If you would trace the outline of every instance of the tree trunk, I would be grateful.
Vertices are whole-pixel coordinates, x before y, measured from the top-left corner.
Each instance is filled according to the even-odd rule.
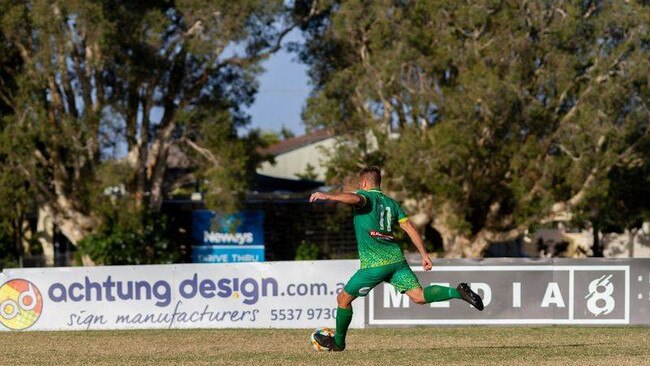
[[[62,234],[67,237],[70,242],[76,246],[78,242],[90,234],[92,230],[96,225],[93,219],[90,217],[70,208],[63,210],[59,206],[55,212],[49,205],[45,205],[44,210],[48,212],[49,217],[51,217],[51,222],[56,224]],[[82,256],[82,264],[85,266],[91,266],[95,264],[89,256]],[[52,239],[52,235],[50,235],[49,243],[52,247],[51,256],[52,254],[51,263],[53,264],[54,256],[53,258],[54,251]],[[63,202],[66,200],[61,199],[58,201]]]
[[[165,173],[167,165],[167,159],[169,151],[170,140],[175,127],[175,123],[171,121],[165,129],[164,129],[152,144],[150,151],[150,158],[147,162],[147,177],[150,184],[150,195],[149,206],[152,210],[156,211],[160,210],[164,196],[163,187]]]
[[[54,230],[53,217],[51,210],[48,205],[39,208],[38,212],[36,237],[41,245],[43,252],[44,262],[45,266],[50,267],[54,265],[54,254],[53,231]]]
[[[456,233],[449,236],[443,235],[443,243],[445,250],[445,258],[482,258],[485,251],[491,243],[483,236],[474,237],[470,237]],[[438,230],[437,226],[435,230]]]
[[[464,254],[466,258],[483,258],[484,254],[487,249],[492,243],[483,235],[478,235],[470,241],[472,242],[464,248]]]
[[[56,221],[60,230],[62,234],[66,236],[71,243],[76,246],[78,242],[90,234],[90,229],[77,220],[60,217],[54,221]],[[81,259],[84,266],[94,266],[95,264],[93,260],[87,255],[83,255]],[[90,220],[89,218],[86,219]]]
[[[20,223],[21,227],[21,235],[17,238],[18,242],[19,252],[19,256],[23,256],[28,255],[31,253],[30,241],[34,236],[33,230],[30,228],[29,221],[23,217]]]
[[[467,237],[458,233],[457,231],[450,228],[446,225],[440,217],[435,217],[431,225],[431,226],[440,233],[443,241],[444,255],[445,258],[461,258],[466,257],[464,249],[470,246],[471,242]]]
[[[404,207],[411,213],[409,217],[416,227],[420,227],[427,223],[440,233],[443,240],[444,254],[445,258],[482,258],[488,247],[494,242],[505,242],[514,240],[520,237],[528,226],[522,225],[506,231],[495,231],[484,228],[474,235],[466,235],[455,229],[449,226],[448,222],[452,222],[458,220],[454,216],[455,209],[448,205],[443,205],[435,210],[432,209],[433,205],[431,201],[431,197],[428,196],[418,200],[412,199],[408,199],[404,201]]]
[[[153,167],[153,173],[151,177],[151,183],[150,198],[149,205],[151,209],[155,211],[159,211],[162,205],[162,202],[164,198],[163,186],[164,182],[164,177],[166,169],[166,162],[168,154],[168,148],[166,145],[158,158],[159,159]]]
[[[57,216],[55,220],[62,234],[66,236],[71,243],[76,246],[78,242],[88,235],[90,233],[88,229],[83,227],[83,225],[76,220],[72,219],[65,218],[61,216]]]
[[[506,242],[514,240],[520,237],[524,233],[524,228],[518,228],[505,231],[501,231],[497,232],[485,229],[472,236],[464,235],[455,230],[451,229],[435,220],[433,226],[442,235],[445,252],[445,257],[450,258],[482,258],[485,252],[493,242]]]
[[[404,201],[404,207],[410,212],[409,219],[416,227],[421,227],[428,224],[440,233],[443,241],[444,255],[445,258],[479,258],[487,246],[482,241],[480,245],[473,245],[471,238],[461,234],[457,230],[450,228],[448,224],[451,215],[454,210],[449,207],[439,207],[434,213],[430,195],[417,200],[413,199],[408,199]]]
[[[461,235],[454,234],[450,235],[442,235],[443,241],[443,246],[445,250],[444,257],[447,258],[462,258],[466,257],[465,252],[465,248],[467,248],[471,245],[471,241],[466,237]],[[439,228],[433,227],[437,230]]]
[[[593,257],[603,257],[603,249],[601,243],[600,244],[599,231],[600,229],[598,224],[597,223],[593,223],[593,243],[592,245]]]

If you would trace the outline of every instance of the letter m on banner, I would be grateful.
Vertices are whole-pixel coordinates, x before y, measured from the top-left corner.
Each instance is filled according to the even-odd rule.
[[[383,284],[384,288],[383,307],[386,308],[394,308],[398,307],[409,308],[409,300],[408,296],[402,294],[398,291],[391,285],[387,284]]]

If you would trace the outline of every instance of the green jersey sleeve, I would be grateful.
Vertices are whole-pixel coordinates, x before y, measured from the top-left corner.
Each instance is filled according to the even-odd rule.
[[[408,217],[401,206],[399,204],[397,207],[397,214],[398,212],[397,218],[399,223],[402,223],[408,220]]]
[[[362,198],[362,201],[358,207],[359,208],[366,208],[371,202],[371,198],[370,194],[366,191],[362,190],[357,190],[359,191],[354,192]]]

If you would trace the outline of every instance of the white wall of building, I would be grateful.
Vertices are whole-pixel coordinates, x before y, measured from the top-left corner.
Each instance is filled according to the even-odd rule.
[[[327,159],[326,151],[332,150],[336,142],[335,138],[329,138],[319,142],[296,149],[279,155],[275,157],[275,165],[268,162],[263,163],[260,168],[257,169],[257,173],[264,175],[280,178],[291,179],[298,179],[297,174],[302,174],[306,172],[309,163],[316,169],[314,171],[317,175],[317,180],[324,181],[326,170],[324,164]]]
[[[645,223],[643,227],[647,229],[635,230],[627,230],[622,233],[611,233],[603,234],[601,239],[604,247],[604,257],[622,258],[633,257],[637,258],[650,257],[650,230],[646,231],[650,224],[650,223]]]
[[[645,222],[641,229],[626,230],[622,233],[599,233],[600,242],[603,248],[603,256],[609,258],[646,258],[650,257],[650,222]],[[583,253],[577,256],[592,255],[593,239],[593,233],[592,229],[586,229],[579,232],[570,233],[565,231],[563,227],[556,229],[543,229],[535,233],[534,239],[524,245],[524,252],[528,255],[532,257],[539,255],[537,247],[537,240],[540,239],[546,242],[553,242],[564,241],[569,243],[568,253],[571,257],[577,253]]]

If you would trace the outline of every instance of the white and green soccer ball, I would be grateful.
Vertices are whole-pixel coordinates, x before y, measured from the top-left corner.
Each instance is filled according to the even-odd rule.
[[[315,334],[319,334],[333,337],[335,333],[331,329],[327,328],[323,327],[325,328],[319,328],[314,331],[311,335],[310,338],[310,342],[312,346],[315,350],[319,352],[330,351],[330,349],[322,346],[316,341],[314,336]]]

